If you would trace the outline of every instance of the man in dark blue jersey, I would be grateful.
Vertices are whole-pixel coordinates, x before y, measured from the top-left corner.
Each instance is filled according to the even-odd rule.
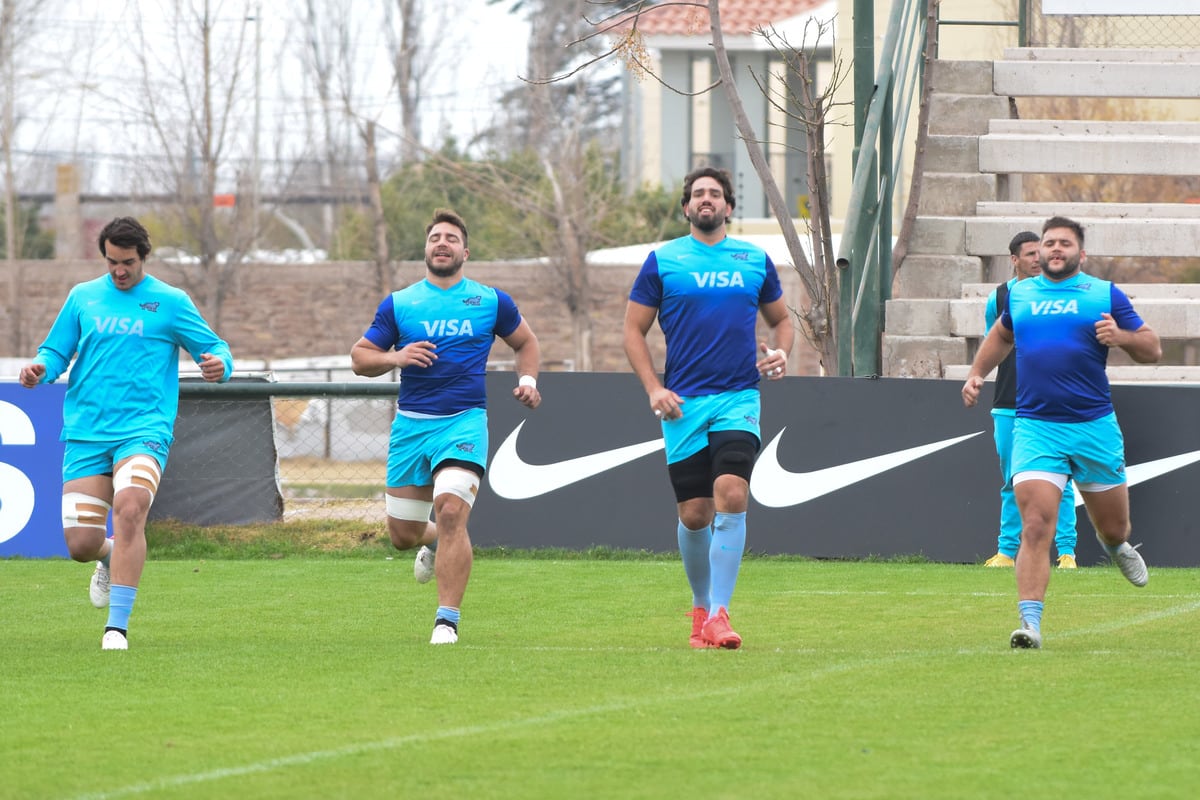
[[[426,230],[426,279],[388,295],[379,305],[373,323],[350,352],[354,373],[374,378],[400,367],[401,375],[397,411],[390,437],[385,501],[390,539],[402,551],[421,545],[414,570],[418,580],[428,580],[427,565],[432,547],[436,547],[435,565],[439,602],[430,644],[457,643],[461,606],[472,564],[472,549],[466,525],[485,469],[488,446],[485,369],[494,338],[498,336],[514,351],[518,383],[512,395],[527,408],[536,408],[542,400],[536,386],[541,355],[538,340],[508,294],[465,277],[461,269],[469,255],[467,227],[452,211],[438,210]]]
[[[631,365],[646,390],[651,411],[661,420],[667,462],[678,510],[677,538],[692,597],[691,647],[738,649],[742,638],[731,628],[728,611],[745,545],[749,479],[760,444],[760,375],[776,381],[784,375],[795,333],[775,266],[764,250],[726,236],[726,225],[736,203],[729,173],[708,166],[686,175],[680,204],[691,227],[690,235],[669,242],[649,255],[631,289],[624,325],[624,346]],[[666,355],[663,379],[657,374],[646,335],[656,318],[666,338]],[[774,346],[756,340],[756,322],[760,311],[770,330]]]
[[[1020,542],[1021,522],[1011,479],[1012,438],[1016,411],[1016,352],[1010,352],[997,369],[994,390],[992,411],[994,438],[1004,482],[1001,491],[1001,512],[996,554],[984,562],[987,567],[1013,567]],[[1022,231],[1014,236],[1009,246],[1014,277],[998,285],[988,296],[985,307],[985,326],[989,331],[998,319],[1001,305],[1007,302],[1008,293],[1017,282],[1041,274],[1040,255],[1040,236],[1032,231]],[[1059,508],[1055,539],[1059,568],[1076,569],[1075,549],[1077,538],[1074,490],[1069,482],[1065,486]]]
[[[1009,636],[1013,648],[1041,648],[1040,626],[1046,589],[1049,581],[1049,546],[1055,530],[1058,505],[1067,480],[1074,479],[1102,546],[1132,584],[1143,587],[1149,580],[1145,562],[1128,541],[1131,527],[1122,433],[1113,408],[1105,367],[1110,347],[1119,347],[1140,363],[1154,363],[1162,356],[1159,338],[1134,310],[1127,296],[1115,285],[1082,272],[1084,236],[1082,225],[1064,217],[1052,217],[1043,226],[1040,248],[1042,275],[1015,284],[973,363],[961,393],[966,407],[975,406],[986,375],[997,366],[1015,345],[1017,356],[1017,414],[1013,437],[1012,478],[1023,527],[1016,568],[1021,626]]]

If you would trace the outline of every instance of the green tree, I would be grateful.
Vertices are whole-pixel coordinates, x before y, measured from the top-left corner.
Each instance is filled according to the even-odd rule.
[[[14,226],[16,246],[14,252],[17,259],[53,259],[55,252],[54,234],[42,229],[39,224],[36,209],[28,206],[17,205]],[[7,251],[7,243],[6,232],[8,228],[3,208],[0,208],[0,253]]]

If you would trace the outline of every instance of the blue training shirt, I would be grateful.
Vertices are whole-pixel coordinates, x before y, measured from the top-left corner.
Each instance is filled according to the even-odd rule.
[[[221,382],[228,381],[234,365],[229,345],[218,337],[205,321],[186,292],[147,274],[130,290],[117,289],[109,274],[74,286],[33,361],[45,365],[44,383],[53,382],[66,371],[77,352],[64,402],[63,441],[116,441],[142,436],[171,441],[178,406],[179,350],[184,349],[195,359],[206,352],[221,358],[226,368]]]
[[[668,345],[663,384],[682,397],[702,396],[757,387],[760,377],[756,368],[757,355],[756,326],[759,307],[782,297],[782,288],[775,266],[765,251],[753,244],[728,237],[711,246],[689,235],[671,241],[649,254],[632,286],[629,300],[658,310],[657,318]]]
[[[418,415],[447,416],[472,408],[486,408],[485,371],[494,338],[511,336],[522,322],[516,303],[504,291],[464,278],[449,289],[441,289],[426,279],[391,294],[380,303],[373,322],[363,336],[382,350],[400,349],[413,342],[428,341],[436,345],[436,358],[429,367],[411,365],[402,368],[398,404],[400,411]]]
[[[1010,290],[1007,307],[1002,310],[1000,320],[1014,335],[1018,373],[1017,416],[1056,422],[1078,422],[1096,420],[1113,412],[1111,393],[1105,369],[1109,348],[1097,341],[1095,327],[1104,312],[1110,313],[1121,330],[1137,330],[1145,325],[1126,295],[1112,283],[1081,272],[1061,282],[1051,281],[1043,275],[1017,282]]]

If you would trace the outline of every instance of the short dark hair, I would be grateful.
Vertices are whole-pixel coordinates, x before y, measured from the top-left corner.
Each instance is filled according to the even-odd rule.
[[[681,200],[681,206],[686,206],[690,198],[694,182],[700,178],[705,177],[713,178],[720,183],[727,205],[731,211],[736,204],[731,176],[727,170],[708,166],[696,169],[685,176]]]
[[[1084,230],[1082,226],[1079,222],[1063,216],[1053,216],[1044,223],[1042,227],[1043,236],[1047,230],[1058,228],[1067,228],[1072,230],[1077,237],[1079,246],[1082,249],[1084,245]]]
[[[1022,246],[1027,243],[1034,242],[1040,242],[1040,236],[1032,231],[1025,230],[1015,235],[1009,243],[1009,251],[1011,256],[1019,256]]]
[[[440,223],[448,223],[459,229],[462,235],[463,243],[464,247],[468,247],[468,233],[466,224],[460,216],[453,211],[448,209],[436,209],[432,220],[427,226],[425,230],[426,239],[434,226]]]
[[[118,217],[109,222],[101,231],[98,238],[99,251],[102,255],[106,255],[106,242],[110,242],[119,247],[126,248],[135,248],[141,260],[145,260],[152,248],[148,232],[139,221],[132,217]]]

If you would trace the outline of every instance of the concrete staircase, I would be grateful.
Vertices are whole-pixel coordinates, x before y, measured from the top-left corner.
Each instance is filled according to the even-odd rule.
[[[1044,96],[1178,98],[1200,98],[1200,50],[1123,50],[1020,48],[1006,51],[1004,60],[993,62],[935,62],[931,72],[932,94],[922,196],[907,255],[899,268],[887,308],[882,350],[885,376],[962,379],[984,330],[984,303],[995,283],[1011,275],[1007,244],[1017,230],[1039,230],[1044,219],[1056,214],[1074,217],[1086,227],[1088,256],[1200,257],[1200,205],[1167,203],[1027,203],[1022,200],[1021,177],[1025,173],[1195,175],[1200,146],[1200,123],[1015,119],[1014,97]],[[1121,284],[1141,314],[1162,338],[1200,343],[1200,284]],[[1114,380],[1200,381],[1200,365],[1132,366],[1114,358],[1109,377]],[[1194,361],[1196,347],[1184,348]]]

